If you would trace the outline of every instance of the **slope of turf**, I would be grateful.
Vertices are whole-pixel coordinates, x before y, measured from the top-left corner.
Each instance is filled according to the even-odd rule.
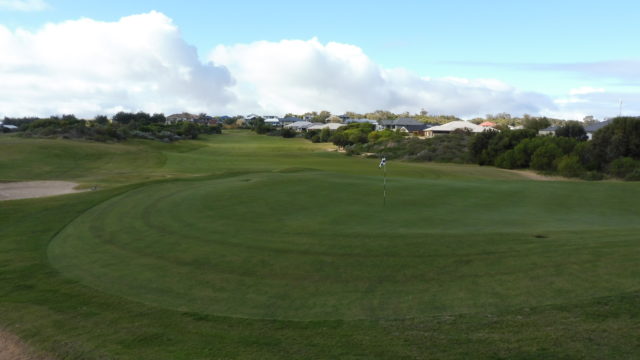
[[[60,179],[101,184],[104,190],[44,199],[0,202],[0,326],[59,359],[353,359],[635,359],[640,353],[640,293],[638,289],[637,183],[531,182],[499,169],[443,164],[389,163],[390,201],[383,211],[380,205],[380,173],[375,159],[350,158],[302,140],[256,136],[242,131],[204,138],[200,141],[169,144],[142,141],[117,144],[100,144],[59,140],[34,140],[0,135],[0,180]],[[262,293],[247,295],[239,280]],[[278,291],[292,298],[284,301]]]
[[[640,245],[636,237],[640,226],[629,184],[615,184],[599,190],[599,184],[448,180],[393,179],[388,206],[382,207],[379,177],[317,172],[257,173],[195,181],[177,181],[142,187],[99,205],[72,222],[52,242],[48,253],[54,266],[66,274],[96,288],[136,300],[173,309],[239,317],[307,320],[400,318],[452,313],[502,310],[511,307],[533,306],[625,292],[640,287],[640,267],[635,266]]]

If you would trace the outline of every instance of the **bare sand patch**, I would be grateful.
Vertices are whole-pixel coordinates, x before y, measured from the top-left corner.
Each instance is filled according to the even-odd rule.
[[[531,180],[544,181],[569,181],[570,179],[564,177],[558,176],[548,176],[536,173],[536,172],[529,170],[510,170],[504,169],[504,171],[506,171],[519,174],[526,178]]]
[[[52,358],[38,356],[31,351],[27,345],[22,342],[19,338],[11,334],[4,331],[0,330],[0,360],[44,360]]]
[[[18,182],[0,183],[0,200],[11,200],[33,198],[43,197],[81,192],[87,190],[78,190],[74,188],[79,184],[65,181],[30,181],[28,182]]]

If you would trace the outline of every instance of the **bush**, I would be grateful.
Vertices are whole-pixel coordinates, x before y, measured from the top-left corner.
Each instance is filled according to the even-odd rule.
[[[508,169],[514,169],[519,167],[515,151],[512,149],[513,150],[509,150],[502,154],[497,157],[495,161],[495,165],[498,167]]]
[[[575,155],[566,155],[559,159],[557,165],[557,169],[560,175],[567,177],[579,177],[586,171],[582,164],[579,157]]]
[[[284,138],[292,138],[296,136],[296,131],[290,128],[286,128],[281,131],[281,136]]]
[[[627,174],[624,178],[625,181],[640,181],[640,169],[634,169],[634,170]]]
[[[531,168],[535,170],[546,172],[553,172],[556,167],[556,160],[560,158],[563,154],[559,147],[552,143],[548,143],[536,150],[532,157],[531,164]]]
[[[631,174],[635,172],[640,169],[640,162],[629,157],[623,157],[612,161],[609,167],[609,173],[614,176],[618,178],[625,179]]]

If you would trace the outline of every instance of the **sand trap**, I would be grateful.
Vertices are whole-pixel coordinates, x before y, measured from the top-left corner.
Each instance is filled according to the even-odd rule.
[[[0,183],[0,200],[11,200],[43,197],[81,192],[87,190],[75,190],[74,188],[78,185],[77,183],[62,181],[31,181],[29,182],[22,182]]]
[[[45,358],[35,355],[20,339],[13,335],[4,331],[0,330],[0,360],[41,360],[48,359],[50,358]]]

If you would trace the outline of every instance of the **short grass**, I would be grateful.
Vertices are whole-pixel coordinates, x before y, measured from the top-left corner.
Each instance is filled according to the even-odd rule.
[[[389,200],[382,206],[380,172],[374,159],[352,158],[326,151],[322,145],[237,132],[192,143],[164,144],[141,142],[108,145],[54,140],[31,140],[0,136],[0,166],[0,179],[61,179],[103,184],[105,190],[51,198],[0,202],[0,323],[35,345],[63,359],[360,358],[527,359],[637,358],[640,354],[640,316],[638,218],[638,186],[632,183],[534,182],[493,168],[389,162]],[[65,165],[69,172],[50,170]]]

